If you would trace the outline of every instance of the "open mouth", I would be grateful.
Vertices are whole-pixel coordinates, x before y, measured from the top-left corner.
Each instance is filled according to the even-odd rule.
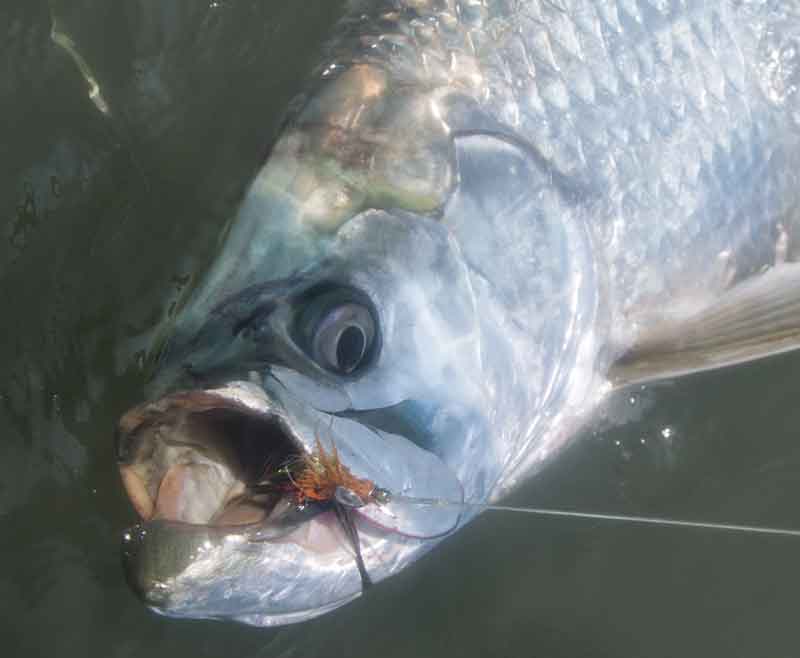
[[[125,489],[136,511],[144,522],[160,520],[218,527],[229,527],[255,524],[266,525],[279,521],[297,507],[289,489],[285,467],[303,455],[303,448],[280,413],[265,406],[265,398],[250,399],[239,389],[181,391],[132,409],[123,416],[119,425],[117,444],[118,462]]]
[[[288,541],[319,554],[337,552],[342,545],[341,533],[316,531],[334,525],[350,526],[345,540],[359,552],[355,526],[393,541],[424,540],[450,534],[462,521],[463,488],[459,479],[435,454],[419,447],[405,437],[362,424],[353,419],[334,417],[312,409],[280,388],[265,389],[251,382],[235,381],[216,389],[179,391],[129,410],[120,420],[117,438],[118,463],[126,492],[146,528],[168,525],[184,536],[205,534],[210,529],[218,537],[238,535],[254,541]],[[455,504],[431,504],[425,501],[447,501]]]
[[[419,447],[406,438],[356,421],[319,412],[279,385],[267,386],[237,379],[219,388],[178,391],[131,409],[120,419],[117,436],[117,459],[125,490],[142,522],[124,531],[122,557],[126,577],[134,592],[154,611],[174,616],[247,617],[246,612],[258,613],[259,622],[302,618],[339,605],[390,574],[428,540],[451,533],[462,520],[460,506],[406,504],[401,499],[463,501],[462,482],[435,454]],[[373,496],[376,491],[391,492],[388,498]]]

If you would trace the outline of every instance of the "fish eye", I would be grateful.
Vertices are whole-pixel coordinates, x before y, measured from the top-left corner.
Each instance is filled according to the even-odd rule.
[[[312,340],[312,354],[316,361],[326,369],[344,374],[351,374],[362,362],[374,335],[374,327],[370,313],[366,308],[354,303],[345,303],[333,307],[321,318],[314,332]]]
[[[300,319],[300,334],[306,350],[318,365],[331,372],[342,375],[353,375],[370,360],[373,354],[376,340],[376,324],[371,307],[353,291],[344,291],[340,290],[321,295],[310,303],[302,313]]]

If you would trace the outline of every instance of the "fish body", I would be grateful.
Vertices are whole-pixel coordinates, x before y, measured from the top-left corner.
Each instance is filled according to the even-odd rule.
[[[675,2],[487,0],[398,0],[356,3],[335,28],[323,65],[288,114],[285,127],[240,204],[218,258],[184,306],[162,356],[151,402],[135,408],[121,420],[118,449],[125,486],[146,523],[127,533],[124,550],[130,582],[152,608],[174,616],[230,618],[263,626],[307,620],[360,595],[363,580],[331,510],[297,509],[249,492],[276,471],[276,462],[311,453],[319,440],[355,475],[401,496],[481,503],[495,501],[557,457],[609,391],[628,382],[733,363],[796,346],[798,321],[792,302],[800,181],[800,12],[779,2]],[[365,569],[375,583],[405,567],[475,516],[473,507],[404,504],[399,500],[357,509],[356,522]]]

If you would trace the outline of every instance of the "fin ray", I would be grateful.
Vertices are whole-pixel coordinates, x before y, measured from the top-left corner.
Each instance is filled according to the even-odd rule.
[[[610,366],[609,380],[616,387],[721,368],[751,361],[800,348],[800,263],[783,263],[733,287],[711,303],[689,315],[643,326],[630,346],[620,352]]]

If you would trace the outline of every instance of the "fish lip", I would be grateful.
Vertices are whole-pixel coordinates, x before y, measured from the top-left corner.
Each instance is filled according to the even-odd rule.
[[[168,474],[172,474],[172,467],[151,477],[143,465],[149,459],[163,427],[170,427],[162,433],[172,435],[170,424],[174,419],[199,417],[210,414],[229,414],[245,423],[259,423],[270,431],[274,452],[280,457],[291,459],[308,453],[308,444],[298,436],[287,416],[260,386],[246,382],[232,382],[219,388],[179,390],[136,406],[124,413],[118,424],[115,438],[117,462],[125,490],[140,519],[138,523],[127,529],[126,533],[158,521],[187,525],[186,530],[212,528],[220,531],[229,530],[232,534],[249,533],[256,534],[270,522],[270,517],[277,507],[287,496],[279,497],[258,521],[226,524],[216,523],[211,519],[207,523],[187,521],[177,518],[158,518],[160,494]],[[282,463],[271,463],[268,459],[248,473],[248,463],[233,464],[238,455],[244,463],[245,456],[236,454],[236,447],[226,450],[226,442],[235,443],[240,437],[224,436],[220,440],[223,454],[214,456],[223,470],[228,470],[239,489],[243,490],[268,468],[279,468]],[[261,458],[272,453],[267,450],[256,456]],[[258,541],[271,541],[262,534]],[[163,442],[169,443],[171,437]]]

